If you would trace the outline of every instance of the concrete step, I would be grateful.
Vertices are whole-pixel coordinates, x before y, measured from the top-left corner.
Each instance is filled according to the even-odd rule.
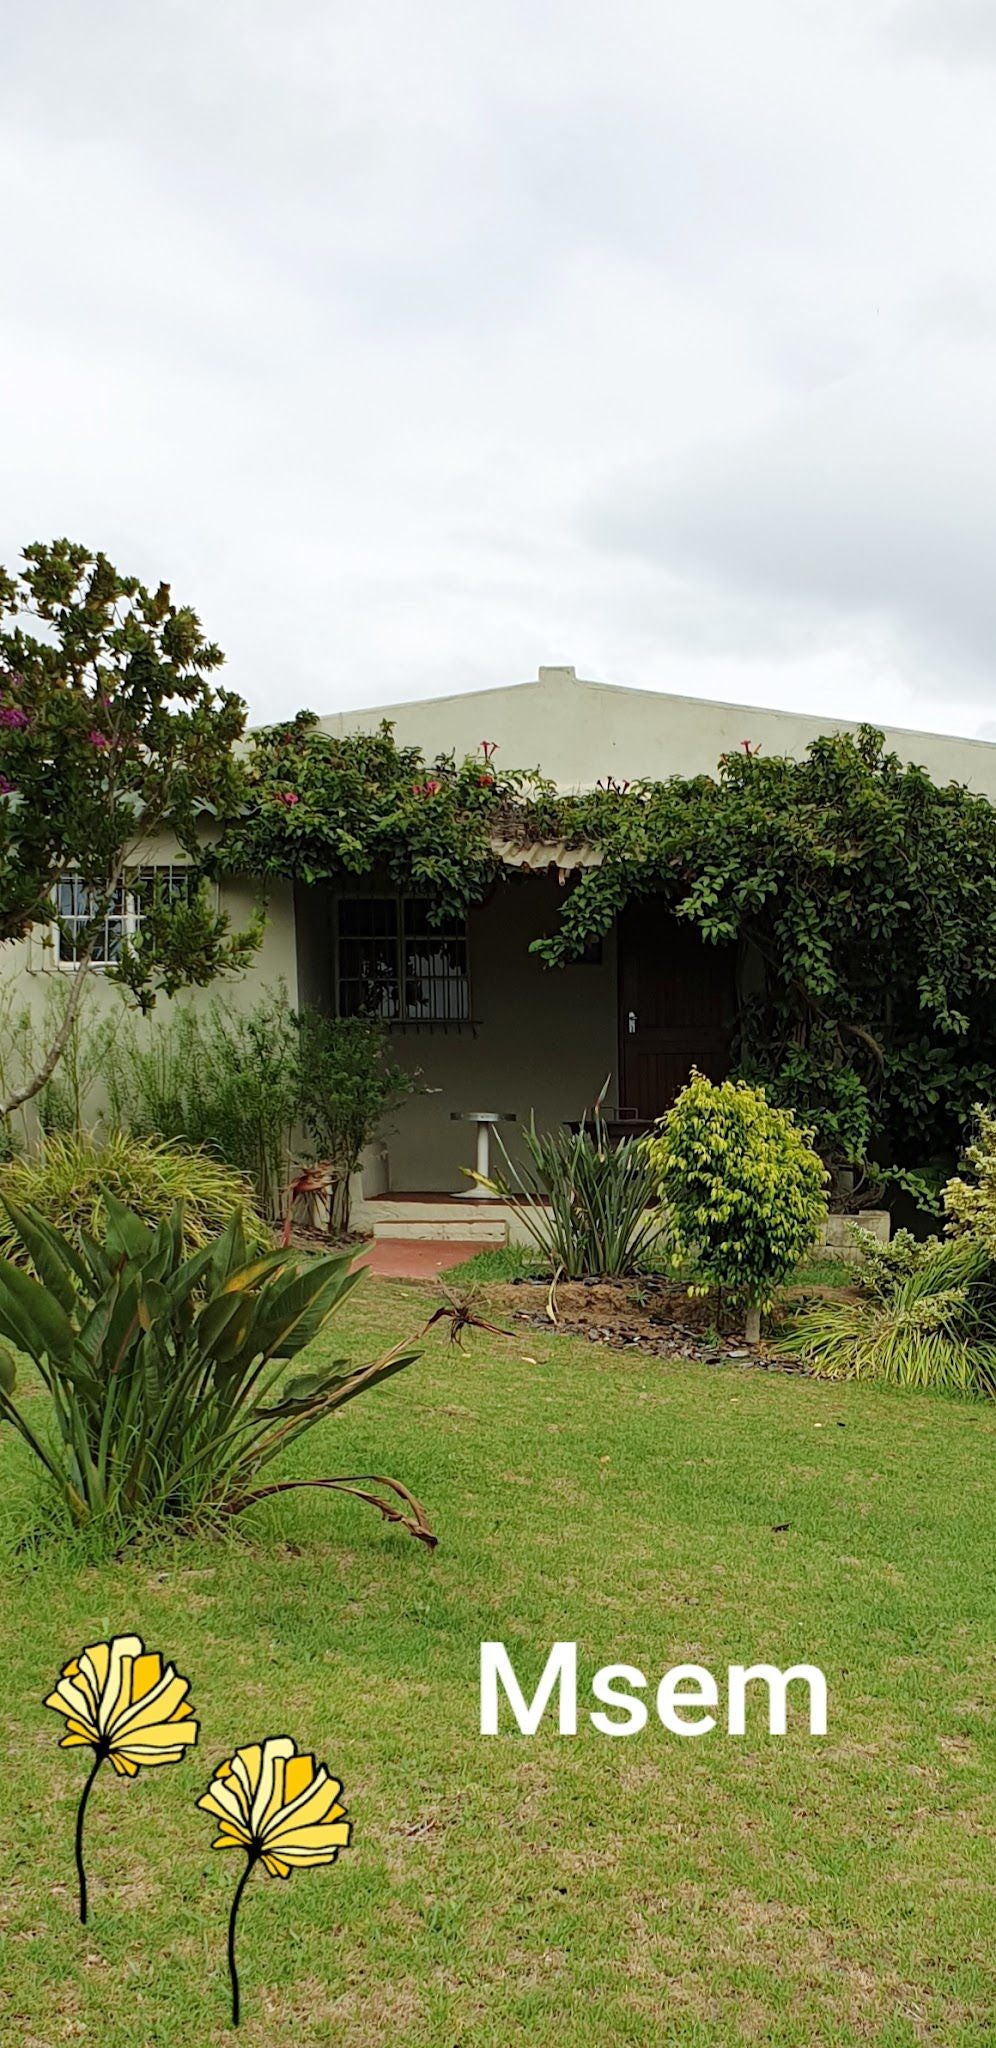
[[[499,1201],[443,1197],[435,1201],[431,1196],[399,1199],[387,1195],[363,1199],[354,1205],[352,1215],[353,1228],[378,1240],[434,1240],[442,1242],[478,1242],[482,1246],[509,1243],[511,1209]]]

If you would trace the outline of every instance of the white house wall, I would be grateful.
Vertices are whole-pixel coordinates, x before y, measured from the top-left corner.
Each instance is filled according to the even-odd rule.
[[[767,754],[798,758],[820,733],[853,729],[854,722],[720,703],[655,692],[626,689],[578,679],[572,668],[541,668],[536,682],[461,695],[342,712],[319,720],[324,729],[335,734],[372,730],[385,718],[393,722],[400,744],[418,744],[428,759],[451,750],[458,758],[475,752],[482,739],[498,742],[500,764],[507,768],[539,768],[562,789],[592,787],[609,773],[620,780],[714,773],[721,753],[735,751],[747,739]],[[902,759],[921,763],[937,782],[959,781],[996,801],[996,743],[889,728],[885,738]]]

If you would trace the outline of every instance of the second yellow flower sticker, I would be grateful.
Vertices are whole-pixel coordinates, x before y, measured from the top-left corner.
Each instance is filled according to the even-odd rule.
[[[229,1921],[228,1958],[232,1995],[232,2021],[240,2024],[240,1991],[235,1952],[236,1921],[244,1889],[257,1861],[273,1876],[287,1879],[293,1869],[331,1863],[350,1840],[351,1827],[339,1798],[342,1786],[311,1754],[298,1752],[292,1739],[281,1735],[241,1748],[219,1765],[208,1790],[196,1804],[219,1820],[220,1831],[212,1847],[243,1849],[247,1859],[234,1896]]]

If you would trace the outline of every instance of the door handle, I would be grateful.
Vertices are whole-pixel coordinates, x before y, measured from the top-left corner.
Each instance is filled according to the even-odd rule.
[[[628,1012],[628,1017],[627,1021],[629,1034],[632,1035],[636,1033],[637,1027],[637,1015],[633,1009]]]

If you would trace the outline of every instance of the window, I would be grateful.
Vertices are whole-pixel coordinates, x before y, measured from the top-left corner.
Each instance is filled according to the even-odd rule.
[[[141,926],[143,904],[154,889],[168,902],[188,899],[190,892],[190,869],[180,864],[166,864],[141,868],[130,875],[127,883],[118,885],[97,934],[92,957],[94,966],[106,966],[120,958],[123,939],[134,934]],[[59,924],[56,928],[57,959],[61,965],[76,965],[92,935],[92,924],[102,893],[91,889],[75,875],[68,872],[59,878],[54,894]]]
[[[340,1016],[372,1015],[392,1024],[459,1024],[470,1022],[468,955],[465,919],[452,919],[434,927],[429,921],[429,902],[418,898],[340,898],[338,905],[337,1005]]]

